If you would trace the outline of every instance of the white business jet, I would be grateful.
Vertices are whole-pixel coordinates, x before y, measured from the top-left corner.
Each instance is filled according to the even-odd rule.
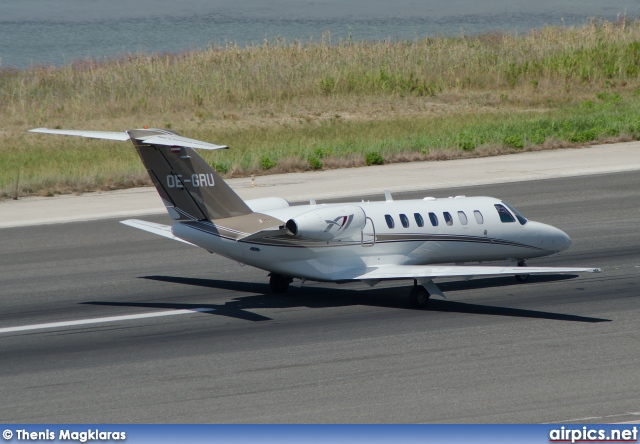
[[[528,220],[506,202],[494,198],[458,196],[451,198],[394,201],[387,191],[385,201],[329,204],[290,205],[284,198],[276,197],[243,201],[193,149],[218,150],[226,147],[183,137],[172,131],[146,128],[119,132],[61,130],[38,128],[30,132],[57,134],[103,139],[132,141],[174,223],[170,226],[138,220],[124,220],[124,224],[197,247],[270,272],[270,289],[276,293],[286,292],[292,280],[332,282],[361,281],[372,286],[383,280],[414,280],[409,302],[418,309],[426,307],[431,295],[445,296],[432,280],[438,278],[512,275],[522,282],[531,274],[599,272],[597,268],[531,267],[524,270],[526,259],[552,255],[570,248],[571,240],[564,232],[552,226]],[[466,265],[461,263],[507,261],[508,266]]]

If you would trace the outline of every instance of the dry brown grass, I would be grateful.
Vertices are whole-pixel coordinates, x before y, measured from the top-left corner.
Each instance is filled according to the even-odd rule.
[[[231,145],[230,152],[207,155],[208,160],[231,176],[250,174],[309,170],[309,159],[319,154],[324,168],[359,166],[368,151],[380,152],[387,162],[455,158],[623,139],[635,136],[640,131],[632,94],[640,84],[640,23],[590,23],[582,27],[545,28],[520,36],[492,33],[475,37],[433,38],[414,41],[317,43],[279,42],[245,48],[230,45],[181,54],[139,55],[113,60],[87,60],[59,68],[49,67],[0,71],[0,154],[0,195],[9,193],[19,173],[22,193],[52,193],[116,188],[148,183],[143,170],[130,147],[110,143],[28,135],[26,129],[38,126],[111,130],[122,130],[145,125],[175,129],[191,137]],[[260,160],[266,157],[277,164],[266,172]],[[593,102],[591,109],[579,103]]]

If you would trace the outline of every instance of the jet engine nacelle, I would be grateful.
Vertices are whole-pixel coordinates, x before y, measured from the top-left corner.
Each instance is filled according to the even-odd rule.
[[[289,234],[297,238],[301,238],[319,241],[325,241],[348,238],[359,234],[363,229],[366,223],[366,215],[363,209],[356,205],[331,205],[306,212],[294,218],[290,219],[286,222],[286,227]]]

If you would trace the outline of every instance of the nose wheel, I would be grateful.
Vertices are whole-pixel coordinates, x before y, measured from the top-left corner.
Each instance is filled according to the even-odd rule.
[[[283,276],[279,274],[274,273],[270,274],[270,279],[269,284],[271,292],[276,293],[286,293],[292,280],[290,277]]]
[[[431,295],[427,291],[423,286],[419,285],[414,285],[410,292],[409,298],[410,304],[413,308],[420,309],[425,309],[427,306]]]
[[[526,282],[529,278],[529,274],[523,274],[521,275],[515,275],[516,280],[519,282]],[[517,264],[518,267],[527,267],[525,260],[519,260]]]

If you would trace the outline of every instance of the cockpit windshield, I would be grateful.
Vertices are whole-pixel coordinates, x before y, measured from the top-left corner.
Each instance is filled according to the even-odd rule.
[[[527,219],[513,207],[507,203],[503,201],[502,200],[502,204],[503,204],[514,214],[521,225],[525,225],[527,223]]]

